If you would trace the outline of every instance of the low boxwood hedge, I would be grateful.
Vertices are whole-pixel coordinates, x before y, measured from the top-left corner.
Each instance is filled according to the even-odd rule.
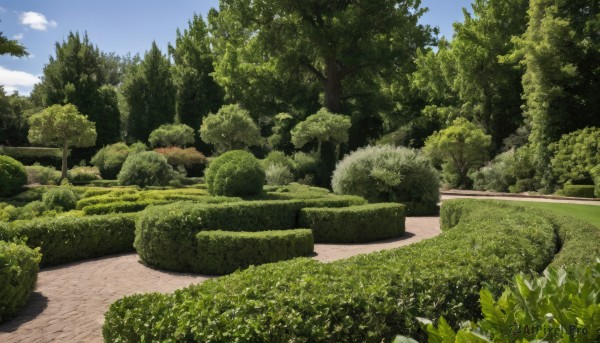
[[[360,243],[376,241],[401,236],[405,231],[405,207],[399,204],[391,203],[380,203],[340,208],[305,208],[301,210],[299,226],[311,228],[314,236],[315,242],[320,243]]]
[[[24,306],[35,288],[41,256],[38,249],[31,249],[23,244],[19,244],[0,241],[0,323],[14,317],[18,310]],[[0,227],[6,225],[0,222]]]
[[[358,256],[330,263],[323,263],[303,258],[255,267],[168,294],[137,295],[126,297],[112,304],[105,316],[103,335],[106,342],[155,341],[249,342],[266,341],[345,341],[378,342],[389,340],[397,333],[414,336],[422,335],[415,317],[438,318],[443,315],[454,326],[461,320],[477,318],[481,313],[478,302],[480,290],[484,284],[490,286],[495,294],[499,294],[504,284],[519,272],[539,272],[558,259],[561,264],[589,263],[597,257],[600,244],[600,230],[589,230],[587,236],[579,238],[581,222],[570,220],[558,221],[548,218],[546,213],[488,201],[457,200],[444,202],[442,216],[445,230],[441,235],[406,247]]]
[[[79,217],[40,218],[29,221],[14,222],[11,226],[0,227],[0,240],[25,239],[27,246],[34,248],[39,247],[42,254],[41,265],[48,266],[117,253],[132,251],[133,247],[135,224],[135,214],[112,214],[114,215]]]
[[[151,205],[156,205],[165,204],[169,201],[141,201],[137,202],[125,201],[117,201],[110,203],[100,203],[95,205],[91,205],[83,207],[83,211],[85,215],[98,215],[114,213],[127,213],[138,212],[143,210],[147,207]]]
[[[595,185],[565,185],[562,191],[563,195],[568,197],[591,198],[595,197]]]
[[[195,256],[190,256],[188,271],[204,274],[227,274],[241,268],[245,268],[251,265],[257,265],[285,260],[302,256],[307,256],[313,253],[314,243],[311,229],[296,229],[294,230],[282,230],[255,232],[200,231],[196,236],[197,251]]]

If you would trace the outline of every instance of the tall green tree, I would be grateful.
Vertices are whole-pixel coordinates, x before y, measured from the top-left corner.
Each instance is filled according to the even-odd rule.
[[[120,139],[120,113],[114,110],[112,96],[107,94],[107,90],[102,88],[105,84],[109,84],[114,81],[109,72],[107,54],[102,53],[99,48],[91,43],[86,32],[82,37],[79,33],[70,32],[66,40],[61,43],[57,42],[55,46],[55,56],[51,56],[44,69],[40,84],[36,85],[32,94],[32,98],[37,100],[40,107],[46,107],[56,104],[74,104],[82,114],[87,115],[90,120],[95,123],[98,136],[96,142],[97,146],[113,143]]]
[[[88,120],[87,116],[80,113],[75,105],[70,104],[65,105],[53,105],[30,117],[29,122],[30,127],[28,137],[29,141],[33,144],[37,144],[48,146],[58,147],[62,149],[62,170],[61,179],[67,178],[68,164],[67,166],[68,149],[71,147],[88,147],[94,145],[97,137],[94,123]]]
[[[11,95],[7,95],[2,85],[0,85],[0,144],[13,145],[23,145],[27,144],[27,128],[28,130],[27,118],[33,113],[34,109],[33,105],[29,97],[22,96],[15,92]]]
[[[529,0],[475,0],[470,12],[463,8],[465,21],[454,23],[454,36],[451,42],[441,41],[438,51],[431,49],[417,53],[416,63],[419,67],[412,76],[413,86],[422,91],[428,102],[423,114],[433,114],[443,127],[449,125],[455,117],[461,116],[475,121],[491,134],[495,147],[499,148],[503,140],[516,130],[522,123],[521,107],[522,102],[520,97],[522,90],[521,82],[522,70],[515,68],[516,63],[501,58],[515,49],[511,39],[525,32],[527,21],[526,11]]]
[[[146,142],[151,132],[162,124],[171,123],[175,120],[175,103],[176,89],[172,78],[170,61],[162,53],[154,41],[150,50],[145,53],[144,58],[139,65],[130,67],[121,88],[128,109],[127,128],[127,141],[133,142],[139,140]]]
[[[351,126],[351,119],[347,116],[334,114],[330,112],[324,107],[316,113],[310,116],[304,121],[297,124],[291,131],[291,139],[293,143],[297,148],[301,148],[310,142],[316,141],[317,153],[320,157],[323,142],[334,142],[336,153],[336,159],[339,158],[340,145],[348,142],[349,137],[348,133]]]
[[[535,152],[537,177],[541,179],[546,187],[551,186],[551,170],[547,167],[551,157],[548,147],[550,143],[558,140],[562,135],[587,126],[600,126],[600,58],[600,7],[598,1],[574,0],[531,0],[528,12],[529,20],[527,31],[516,41],[517,48],[512,56],[513,59],[520,59],[525,71],[522,81],[524,90],[525,110],[526,119],[531,131],[529,140]]]
[[[248,111],[236,104],[224,105],[216,114],[210,114],[206,116],[200,129],[200,133],[201,139],[205,142],[213,145],[218,153],[223,153],[231,150],[242,149],[246,149],[251,146],[257,146],[262,144],[262,139],[259,128],[250,115]]]
[[[382,85],[394,78],[404,76],[397,73],[407,64],[411,63],[416,48],[431,44],[431,28],[418,24],[419,19],[425,11],[418,0],[393,0],[341,1],[311,0],[302,2],[290,0],[262,0],[249,2],[245,0],[221,0],[219,11],[212,11],[209,18],[215,53],[215,77],[218,83],[225,88],[226,92],[244,105],[255,100],[253,92],[257,89],[278,102],[285,103],[294,108],[298,95],[291,96],[290,100],[279,96],[292,89],[299,95],[308,96],[316,91],[322,95],[317,104],[308,100],[299,106],[306,113],[313,113],[323,106],[332,112],[353,115],[354,122],[369,123],[370,119],[376,117],[381,106],[380,98]],[[273,115],[280,112],[292,112],[293,108],[274,108]],[[353,140],[357,145],[365,141],[368,136]],[[358,136],[368,132],[355,131]]]
[[[188,23],[188,28],[182,32],[178,29],[174,47],[169,44],[169,54],[173,57],[174,65],[174,81],[177,88],[176,97],[176,105],[177,117],[179,122],[197,129],[201,126],[203,116],[209,113],[218,111],[223,103],[223,91],[210,74],[214,72],[213,61],[213,56],[210,45],[207,25],[201,16],[195,15]]]

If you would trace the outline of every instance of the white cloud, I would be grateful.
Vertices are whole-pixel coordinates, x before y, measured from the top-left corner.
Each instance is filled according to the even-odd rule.
[[[40,77],[23,71],[13,70],[7,69],[1,66],[0,67],[0,82],[4,87],[5,91],[10,94],[15,90],[17,90],[21,93],[29,93],[33,87],[36,83],[40,82]]]
[[[2,7],[0,7],[0,13],[5,13],[6,11],[6,9]]]
[[[20,33],[15,35],[11,38],[14,40],[19,40],[23,39],[24,35],[23,33]]]
[[[42,14],[37,12],[33,12],[29,11],[30,12],[25,12],[20,15],[21,24],[26,25],[33,29],[37,30],[46,31],[50,27],[57,27],[57,22],[53,20],[49,20]]]

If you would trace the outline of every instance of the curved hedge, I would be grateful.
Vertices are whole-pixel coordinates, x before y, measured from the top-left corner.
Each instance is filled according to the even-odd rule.
[[[246,268],[251,265],[257,265],[285,260],[302,256],[307,256],[313,253],[314,244],[312,233],[309,229],[297,229],[293,230],[282,230],[255,232],[200,231],[196,236],[197,252],[189,261],[189,271],[204,274],[227,274],[241,268]]]
[[[352,196],[346,197],[338,197],[281,201],[275,200],[251,201],[217,204],[202,204],[183,202],[160,206],[151,207],[142,212],[136,224],[135,239],[134,245],[142,261],[150,265],[175,271],[191,271],[190,263],[197,254],[196,236],[199,232],[215,230],[253,232],[275,230],[288,230],[300,227],[297,222],[301,208],[309,207],[342,207],[365,203],[364,199]]]
[[[299,226],[311,228],[316,242],[321,243],[360,243],[369,242],[397,237],[402,235],[405,231],[405,207],[399,204],[391,203],[381,203],[339,208],[303,208],[300,213]]]
[[[135,214],[112,214],[114,215],[79,217],[40,218],[29,221],[14,222],[11,226],[0,227],[0,240],[26,239],[26,245],[32,248],[40,247],[42,255],[41,265],[48,266],[117,253],[132,251],[133,247],[135,224]]]
[[[556,219],[544,212],[527,210],[518,206],[487,201],[457,200],[445,202],[442,208],[443,233],[437,237],[402,248],[384,251],[324,264],[303,258],[255,267],[168,294],[152,294],[128,296],[112,304],[105,316],[103,335],[106,342],[149,341],[255,342],[260,341],[345,341],[378,342],[391,339],[395,334],[416,335],[420,332],[415,317],[438,318],[443,315],[453,326],[464,319],[475,319],[480,315],[479,292],[484,284],[491,285],[498,295],[503,285],[519,272],[540,272],[549,265],[589,263],[600,255],[600,229],[572,219]]]
[[[0,197],[5,197],[10,196],[19,191],[27,182],[27,173],[25,168],[22,163],[8,156],[0,155]]]
[[[13,317],[19,309],[23,307],[29,298],[35,287],[38,273],[41,256],[37,250],[33,250],[22,244],[9,243],[4,241],[0,241],[0,323]],[[0,222],[0,227],[4,225]]]

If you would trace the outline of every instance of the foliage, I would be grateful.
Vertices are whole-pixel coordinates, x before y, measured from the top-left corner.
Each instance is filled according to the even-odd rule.
[[[151,132],[148,140],[152,147],[185,147],[189,144],[193,144],[195,142],[194,135],[194,130],[190,126],[183,124],[165,124]]]
[[[248,111],[237,105],[226,105],[220,108],[216,114],[210,114],[205,117],[200,128],[200,136],[203,141],[214,145],[217,152],[221,153],[237,149],[244,149],[251,146],[261,145],[262,141],[259,128],[253,120]]]
[[[55,187],[57,188],[52,188],[43,194],[42,201],[46,208],[52,210],[56,210],[60,212],[64,212],[69,211],[76,208],[77,198],[71,189],[67,187]]]
[[[509,191],[515,193],[527,191],[535,191],[539,188],[539,184],[534,180],[535,172],[533,162],[532,150],[528,146],[524,146],[515,150],[513,149],[499,154],[491,161],[477,171],[470,174],[469,176],[473,181],[473,188],[477,190],[504,192]]]
[[[529,0],[475,0],[468,11],[464,10],[464,21],[454,23],[454,34],[450,43],[442,42],[436,53],[432,48],[419,53],[415,62],[418,66],[412,77],[412,84],[426,95],[428,102],[433,105],[453,107],[464,116],[480,125],[492,137],[493,147],[498,148],[503,140],[516,130],[522,120],[521,116],[522,70],[515,67],[517,62],[501,60],[498,58],[511,53],[515,46],[511,38],[525,32],[527,23],[527,8]]]
[[[360,195],[371,202],[397,202],[406,203],[408,213],[415,215],[416,209],[423,208],[422,214],[436,212],[439,199],[439,179],[438,174],[431,164],[430,160],[416,151],[402,147],[380,146],[370,146],[358,150],[345,157],[338,164],[332,178],[332,187],[335,193]]]
[[[373,1],[324,3],[320,0],[298,2],[269,0],[258,2],[228,0],[221,2],[219,9],[210,12],[208,18],[215,59],[215,79],[225,89],[228,100],[242,103],[252,112],[271,117],[282,112],[312,113],[324,106],[331,112],[352,115],[356,130],[351,135],[352,146],[361,146],[380,131],[382,125],[377,114],[394,106],[383,88],[397,79],[403,79],[412,68],[412,58],[416,49],[434,43],[430,26],[418,24],[419,19],[425,12],[418,1]]]
[[[293,156],[293,169],[296,179],[300,180],[309,181],[314,180],[318,172],[319,174],[320,157],[314,153],[296,152]],[[307,183],[312,184],[312,181]]]
[[[127,123],[127,134],[126,139],[130,142],[138,140],[146,142],[151,132],[163,124],[172,123],[175,117],[176,103],[176,89],[172,79],[171,66],[168,58],[162,53],[154,41],[150,49],[145,53],[144,58],[140,63],[128,69],[121,90],[128,108]]]
[[[41,256],[38,249],[32,250],[23,244],[19,244],[0,241],[0,323],[12,318],[27,302],[36,285]],[[4,223],[0,223],[0,231],[3,230]]]
[[[130,148],[125,143],[119,142],[102,148],[91,158],[91,163],[98,168],[102,177],[106,179],[115,179],[117,176],[129,154],[133,152],[140,152],[148,149],[142,143],[138,143],[143,146],[133,144]]]
[[[398,204],[383,203],[337,208],[305,208],[300,211],[299,227],[312,228],[315,243],[363,243],[399,237],[405,233],[405,206]]]
[[[39,247],[42,255],[42,265],[46,266],[59,264],[112,254],[133,251],[135,220],[134,215],[128,214],[118,215],[94,216],[77,218],[73,217],[41,218],[28,221],[15,222],[11,227],[0,228],[0,240],[7,240],[27,238],[26,244],[32,248]]]
[[[88,117],[90,121],[94,123],[98,137],[91,145],[103,146],[118,141],[120,133],[120,114],[117,104],[117,95],[114,87],[117,83],[111,79],[108,71],[109,57],[90,42],[86,32],[82,37],[79,33],[69,32],[65,41],[55,44],[55,56],[51,56],[49,62],[45,65],[40,84],[36,85],[33,92],[34,98],[40,98],[37,102],[38,107],[46,107],[57,104],[61,105],[74,104],[80,112]]]
[[[435,161],[443,162],[443,177],[446,184],[450,187],[457,187],[464,188],[469,186],[470,182],[468,174],[473,171],[484,163],[488,157],[488,152],[491,142],[491,137],[487,135],[479,128],[474,124],[463,118],[458,118],[453,121],[451,126],[435,133],[426,140],[425,147],[425,152]]]
[[[206,157],[201,153],[194,148],[187,148],[183,149],[175,147],[165,148],[155,149],[154,151],[166,157],[168,163],[173,166],[184,166],[187,168],[193,168],[206,163]]]
[[[31,166],[25,166],[27,174],[27,184],[35,184],[48,185],[50,184],[55,185],[60,183],[61,173],[53,167],[43,166],[37,163]]]
[[[207,186],[209,191],[212,195],[235,196],[243,196],[261,194],[265,180],[265,173],[259,161],[250,153],[240,150],[235,150],[226,153],[218,157],[211,162],[205,174]]]
[[[332,141],[337,147],[336,151],[339,151],[339,145],[347,142],[349,138],[348,133],[351,126],[351,122],[350,118],[346,116],[333,114],[323,107],[317,113],[310,116],[304,121],[297,124],[291,131],[291,138],[292,142],[296,148],[301,148],[311,141],[317,141],[317,152],[320,156],[322,143]]]
[[[89,183],[93,181],[101,179],[100,173],[98,168],[94,167],[84,166],[76,167],[68,171],[68,178],[71,182],[76,183]]]
[[[266,184],[269,185],[279,186],[288,184],[294,181],[294,176],[292,172],[288,166],[283,164],[279,164],[269,164],[265,171],[265,176]]]
[[[97,136],[94,123],[89,121],[87,116],[81,114],[75,106],[71,104],[65,105],[53,105],[30,117],[29,120],[30,127],[28,137],[29,141],[33,144],[40,144],[46,146],[53,146],[62,148],[62,165],[61,178],[67,178],[67,159],[69,147],[89,147],[95,144]]]
[[[153,151],[149,151],[129,155],[125,161],[117,177],[121,185],[136,185],[141,187],[152,186],[163,186],[167,185],[174,175],[173,168],[167,163],[167,159],[163,156]]]
[[[294,117],[287,113],[278,113],[273,118],[274,124],[272,128],[272,135],[268,137],[267,141],[270,147],[275,150],[281,150],[285,152],[289,153],[293,150],[294,146],[291,142],[291,130],[293,129]]]
[[[12,195],[21,189],[27,182],[27,173],[25,167],[19,162],[11,157],[0,155],[0,197],[7,197]]]
[[[28,127],[27,122],[27,118],[35,109],[30,97],[21,95],[15,91],[11,94],[6,93],[4,86],[0,85],[0,144],[7,144],[13,146],[19,146],[24,145],[28,142],[26,138]],[[0,146],[0,155],[3,149]]]
[[[201,16],[194,14],[192,20],[188,21],[188,27],[181,32],[178,28],[176,33],[175,46],[169,45],[169,53],[174,59],[174,82],[177,88],[176,97],[177,121],[193,128],[201,127],[203,116],[209,113],[216,112],[223,104],[223,92],[211,75],[214,71],[213,63],[214,57],[212,53],[207,26]]]
[[[594,198],[595,189],[595,185],[565,185],[562,191],[562,195],[569,197],[592,198]]]
[[[597,81],[600,76],[599,56],[600,37],[597,33],[598,7],[596,3],[585,1],[568,2],[561,0],[534,0],[530,2],[528,13],[529,21],[526,32],[516,40],[517,46],[511,57],[520,61],[525,70],[523,78],[523,93],[526,122],[531,129],[529,140],[535,152],[536,177],[544,182],[544,186],[549,190],[551,186],[551,171],[548,167],[551,157],[549,147],[550,143],[557,141],[562,135],[589,126],[600,126],[600,85]]]
[[[481,290],[480,297],[483,318],[476,323],[472,322],[465,323],[458,333],[441,317],[437,326],[430,322],[423,325],[429,336],[429,341],[444,343],[465,342],[537,342],[541,340],[548,342],[596,342],[600,337],[600,306],[598,302],[598,290],[600,286],[600,261],[584,268],[558,269],[553,268],[545,271],[543,277],[532,279],[523,274],[517,275],[511,285],[505,289],[502,295],[495,300],[492,293],[486,289]]]
[[[592,183],[591,169],[600,164],[600,128],[593,128],[589,127],[584,129],[573,132],[563,135],[557,143],[551,145],[549,149],[553,154],[551,161],[552,172],[557,184],[561,185],[574,183],[579,184]]]
[[[595,194],[597,198],[600,198],[600,164],[599,164],[591,170],[590,173],[591,174],[594,181],[595,187]]]
[[[17,40],[12,40],[3,35],[3,32],[0,32],[0,55],[8,55],[18,57],[28,56],[29,54],[24,46]]]
[[[460,200],[464,210],[461,220],[439,236],[398,249],[388,250],[328,263],[320,263],[311,259],[300,259],[255,267],[168,294],[133,295],[113,303],[105,316],[103,334],[106,341],[136,341],[142,338],[154,341],[194,341],[213,342],[222,340],[255,341],[301,341],[305,340],[379,342],[387,340],[397,333],[416,334],[419,329],[414,316],[437,318],[443,315],[452,326],[464,319],[476,319],[480,311],[478,305],[479,291],[484,284],[495,285],[493,292],[500,292],[501,286],[519,272],[542,271],[551,260],[556,248],[556,239],[553,226],[540,214],[524,212],[522,208],[490,202]],[[600,242],[600,232],[596,232],[593,241]]]

